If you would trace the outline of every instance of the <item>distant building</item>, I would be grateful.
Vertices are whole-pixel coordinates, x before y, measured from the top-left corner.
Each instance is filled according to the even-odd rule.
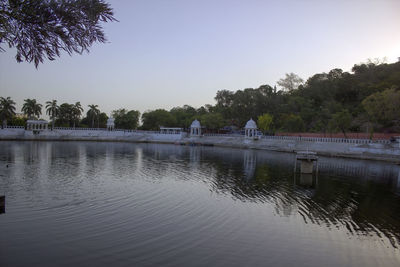
[[[23,119],[28,118],[26,114],[22,113],[15,113],[15,115],[13,115],[17,118],[19,118]]]
[[[171,127],[162,127],[161,125],[160,129],[160,133],[163,134],[181,134],[183,132],[183,128]]]
[[[107,119],[107,125],[106,123],[107,129],[107,130],[112,131],[115,129],[115,124],[114,119],[115,118],[111,117]]]
[[[192,123],[190,127],[190,136],[201,136],[201,125],[200,123],[196,118]]]
[[[245,137],[248,138],[253,138],[257,136],[257,126],[254,120],[250,119],[246,124],[245,127]]]

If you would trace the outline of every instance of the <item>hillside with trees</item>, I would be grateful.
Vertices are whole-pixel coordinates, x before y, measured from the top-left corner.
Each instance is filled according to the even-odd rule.
[[[232,126],[228,129],[242,128],[250,118],[256,120],[261,130],[268,134],[298,132],[321,133],[339,133],[356,132],[369,133],[380,132],[387,133],[400,132],[400,61],[390,64],[378,62],[371,62],[354,65],[350,73],[339,69],[334,69],[326,73],[317,73],[305,81],[292,72],[277,82],[280,91],[276,86],[262,85],[257,88],[247,88],[235,91],[225,90],[218,90],[215,97],[216,105],[208,104],[198,108],[187,105],[180,107],[175,107],[170,110],[159,109],[144,112],[141,117],[142,125],[139,127],[140,111],[121,109],[112,112],[117,128],[128,129],[158,130],[160,126],[188,128],[193,120],[197,119],[210,131],[220,131],[222,127]],[[108,116],[99,110],[97,105],[89,105],[85,116],[84,111],[79,102],[74,104],[64,103],[58,106],[56,100],[46,102],[47,114],[51,117],[52,125],[59,126],[82,127],[105,127]],[[21,120],[13,119],[15,111],[14,102],[9,98],[1,97],[0,114],[3,125],[7,125],[21,124]],[[22,109],[28,118],[38,118],[41,114],[42,105],[37,103],[35,99],[26,99]]]
[[[163,123],[167,126],[189,127],[191,121],[196,118],[206,127],[212,129],[218,129],[229,124],[241,128],[249,118],[256,119],[261,129],[269,133],[280,132],[317,132],[322,133],[345,132],[400,132],[400,62],[389,64],[369,61],[368,63],[354,65],[350,73],[339,69],[334,69],[326,73],[315,74],[304,82],[301,78],[291,72],[278,82],[281,90],[269,85],[262,85],[257,88],[246,88],[235,92],[228,90],[219,90],[215,95],[216,105],[206,105],[197,109],[187,105],[173,108],[169,112],[165,110],[161,114],[160,110],[143,113],[143,129],[154,129],[154,126]],[[164,120],[168,115],[168,121]]]

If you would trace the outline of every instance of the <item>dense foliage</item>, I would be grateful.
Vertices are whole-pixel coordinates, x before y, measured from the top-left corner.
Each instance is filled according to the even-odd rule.
[[[4,43],[11,47],[16,47],[16,59],[18,62],[25,61],[34,63],[36,67],[43,62],[46,57],[51,61],[60,56],[61,50],[71,54],[74,52],[79,54],[87,50],[95,42],[105,42],[106,40],[102,29],[101,22],[114,21],[113,12],[109,4],[101,0],[0,0],[0,46]]]
[[[112,116],[115,120],[115,127],[121,129],[136,129],[138,126],[138,124],[140,116],[140,112],[135,110],[131,110],[129,111],[125,109],[118,109],[120,110],[115,110],[112,112]]]
[[[163,110],[150,111],[143,114],[143,129],[155,129],[158,125],[170,126],[189,127],[191,121],[197,118],[203,126],[213,129],[218,129],[224,126],[231,126],[243,127],[250,118],[261,120],[257,122],[262,130],[270,132],[282,131],[287,132],[342,132],[346,135],[346,131],[363,132],[381,131],[386,132],[400,132],[400,61],[392,64],[378,63],[371,62],[355,65],[350,73],[339,69],[334,69],[327,73],[319,73],[312,76],[303,84],[301,78],[291,72],[278,82],[282,90],[276,88],[269,85],[262,85],[256,89],[248,88],[234,92],[227,90],[219,90],[215,97],[216,102],[214,106],[206,105],[198,109],[186,105],[182,107],[175,107],[169,111]]]
[[[10,97],[4,98],[5,97],[0,97],[0,119],[2,123],[2,127],[6,127],[7,125],[7,120],[12,120],[15,114],[15,103]]]

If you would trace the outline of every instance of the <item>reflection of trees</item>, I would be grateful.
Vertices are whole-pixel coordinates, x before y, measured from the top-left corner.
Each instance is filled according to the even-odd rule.
[[[211,184],[212,189],[218,193],[229,194],[235,199],[254,202],[267,202],[273,204],[277,213],[286,216],[296,211],[301,215],[306,223],[311,223],[333,227],[345,227],[351,234],[364,235],[373,232],[379,236],[384,235],[391,241],[393,246],[399,245],[400,239],[400,203],[397,195],[388,193],[392,188],[393,181],[389,179],[377,180],[364,180],[359,177],[331,177],[327,175],[327,171],[318,177],[318,183],[316,187],[294,186],[292,167],[285,162],[281,162],[271,159],[257,160],[253,177],[248,177],[249,172],[245,169],[247,165],[240,160],[240,156],[232,156],[226,157],[221,155],[209,153],[203,153],[212,163],[215,173],[214,179]],[[247,157],[242,153],[242,159]],[[397,182],[397,177],[393,177]]]
[[[373,232],[379,236],[384,235],[397,247],[400,243],[400,196],[389,192],[398,190],[400,181],[398,169],[393,173],[389,165],[368,162],[373,170],[378,170],[378,174],[372,177],[363,171],[363,162],[349,164],[344,161],[333,159],[324,159],[316,186],[304,186],[294,183],[293,170],[294,159],[291,154],[233,149],[225,149],[198,147],[186,147],[170,145],[107,143],[87,143],[75,145],[65,142],[56,142],[47,144],[43,142],[33,142],[26,145],[5,145],[4,150],[0,152],[0,159],[11,162],[22,160],[28,165],[47,160],[48,165],[60,164],[65,167],[65,162],[70,162],[68,166],[57,171],[53,167],[49,167],[47,177],[73,180],[84,170],[92,172],[84,177],[92,176],[114,168],[112,173],[121,177],[130,175],[134,172],[144,172],[144,176],[156,180],[162,179],[167,176],[182,180],[201,179],[215,192],[229,196],[236,200],[250,202],[269,203],[273,205],[277,214],[284,216],[295,214],[301,215],[305,222],[332,227],[345,228],[354,235],[366,235]],[[30,177],[31,187],[40,175],[40,168],[26,168],[19,176]],[[335,171],[335,166],[342,166],[339,171]],[[356,173],[346,178],[345,174]],[[378,176],[383,169],[382,177]],[[17,168],[10,168],[9,172]],[[357,177],[358,172],[363,175]]]

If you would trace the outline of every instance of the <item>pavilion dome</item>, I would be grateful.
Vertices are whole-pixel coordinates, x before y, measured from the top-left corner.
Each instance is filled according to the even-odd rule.
[[[257,129],[257,126],[254,120],[250,119],[246,124],[245,129]]]
[[[107,125],[115,124],[114,123],[114,118],[111,117],[107,119]]]
[[[199,122],[196,118],[192,123],[190,127],[191,128],[201,128],[200,122]]]

